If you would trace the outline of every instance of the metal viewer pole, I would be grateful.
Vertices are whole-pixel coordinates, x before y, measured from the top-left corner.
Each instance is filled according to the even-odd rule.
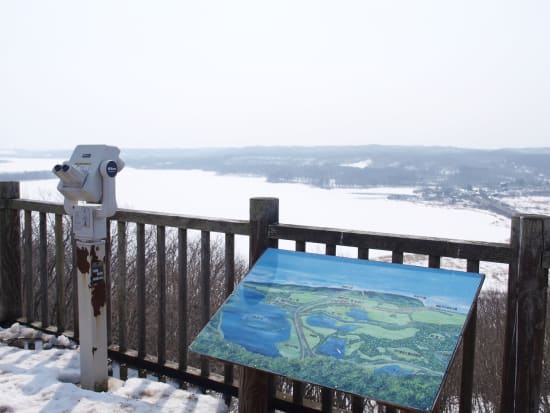
[[[124,166],[124,162],[119,157],[119,148],[105,145],[79,145],[75,149],[69,161],[54,166],[52,171],[60,180],[57,188],[65,197],[64,204],[65,210],[72,218],[74,235],[76,243],[80,354],[80,364],[81,372],[80,383],[82,388],[99,392],[108,390],[108,371],[107,307],[107,288],[105,276],[105,250],[107,234],[107,218],[115,214],[117,206],[116,202],[115,177]]]

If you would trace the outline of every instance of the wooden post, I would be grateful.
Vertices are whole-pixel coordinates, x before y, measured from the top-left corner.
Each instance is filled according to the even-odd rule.
[[[146,308],[146,301],[145,290],[146,286],[145,273],[146,269],[145,248],[145,224],[141,223],[137,223],[136,228],[136,248],[137,252],[136,263],[137,293],[137,332],[138,336],[137,340],[138,346],[138,358],[144,359],[146,354],[146,344],[145,340],[146,328]],[[140,369],[140,377],[142,377],[145,373]]]
[[[5,321],[14,321],[21,316],[21,250],[20,219],[19,210],[7,209],[7,200],[20,198],[19,182],[0,182],[0,322]]]
[[[200,303],[201,313],[201,327],[204,327],[208,322],[210,318],[210,307],[211,277],[211,243],[210,232],[202,230],[201,233],[201,244],[200,261],[201,265],[200,270],[200,291],[201,299]],[[201,359],[201,377],[207,377],[210,375],[210,364],[208,359],[204,355]]]
[[[477,303],[473,303],[469,321],[464,330],[462,348],[462,365],[459,406],[459,413],[467,413],[472,411],[473,388],[475,361],[476,334],[477,312]],[[475,260],[467,260],[467,271],[472,272],[479,273],[479,261]]]
[[[56,288],[57,314],[57,332],[61,333],[65,331],[65,266],[65,243],[64,234],[63,215],[59,214],[55,214],[55,254]]]
[[[537,413],[539,408],[541,384],[548,282],[548,269],[543,266],[544,251],[550,248],[549,241],[550,217],[528,215],[513,217],[511,235],[512,261],[510,262],[504,353],[502,390],[500,413]]]
[[[158,325],[157,348],[157,361],[162,367],[166,362],[166,322],[167,310],[166,306],[167,296],[166,271],[166,230],[165,226],[157,226],[157,280],[158,302]]]
[[[270,224],[278,223],[279,217],[279,202],[277,198],[250,198],[250,231],[249,266],[252,267],[257,260],[267,248],[272,247],[276,248],[278,245],[277,240],[270,240],[268,237],[268,228]],[[271,375],[251,368],[243,367],[240,372],[239,395],[239,413],[264,413],[270,411],[269,401],[272,390]]]
[[[277,240],[268,239],[268,229],[269,225],[278,223],[279,217],[279,200],[276,198],[250,198],[250,227],[251,233],[250,237],[249,260],[249,267],[252,267],[256,261],[268,247],[277,248],[278,244]]]
[[[225,233],[225,257],[224,262],[225,290],[224,294],[226,299],[233,292],[235,285],[235,238],[234,234]],[[224,383],[232,385],[234,381],[234,372],[233,365],[229,364],[225,364],[224,369]],[[224,394],[224,400],[227,406],[230,406],[232,398],[230,394]]]
[[[188,313],[188,294],[187,247],[187,230],[184,228],[178,228],[178,258],[177,262],[178,268],[178,341],[178,368],[181,372],[185,372],[187,368],[188,355],[187,351],[188,343],[187,327]]]
[[[40,286],[41,308],[40,315],[41,313],[41,323],[43,328],[49,327],[48,306],[48,289],[47,284],[48,280],[47,261],[47,227],[46,212],[40,212],[39,217],[39,250]],[[78,330],[75,326],[75,332]],[[75,305],[73,302],[73,308]]]
[[[118,331],[119,351],[123,353],[127,351],[127,336],[126,332],[127,316],[127,245],[126,222],[122,221],[117,221],[117,252],[118,260],[117,283],[118,313],[119,324]]]
[[[24,262],[23,275],[23,298],[24,316],[27,322],[32,323],[34,319],[33,315],[34,311],[33,306],[33,247],[32,243],[33,239],[32,232],[32,211],[28,210],[24,210],[23,251]]]

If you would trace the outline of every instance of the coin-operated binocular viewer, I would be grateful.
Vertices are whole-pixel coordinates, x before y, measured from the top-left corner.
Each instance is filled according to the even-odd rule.
[[[115,184],[116,175],[124,167],[124,163],[119,157],[120,150],[114,146],[100,145],[79,145],[75,149],[70,159],[53,167],[53,173],[59,177],[60,181],[57,188],[64,196],[64,209],[72,217],[73,229],[77,250],[77,263],[81,384],[82,388],[98,391],[107,391],[108,384],[106,309],[107,291],[105,277],[105,242],[107,234],[107,218],[115,214],[117,208]]]

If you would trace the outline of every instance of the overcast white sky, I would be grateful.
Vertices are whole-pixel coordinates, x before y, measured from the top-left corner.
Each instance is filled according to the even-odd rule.
[[[431,0],[330,1],[320,0],[147,1],[1,0],[0,11],[0,148],[71,148],[80,143],[108,143],[124,147],[187,147],[265,145],[390,144],[447,145],[473,147],[523,147],[550,146],[550,0],[473,0],[453,1]]]

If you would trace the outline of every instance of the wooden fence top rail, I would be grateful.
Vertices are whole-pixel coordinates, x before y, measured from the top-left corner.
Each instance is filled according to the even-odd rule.
[[[65,214],[63,204],[59,203],[52,202],[46,201],[39,201],[23,199],[10,199],[5,201],[5,207],[12,209],[26,210],[33,211],[48,213],[61,214]]]
[[[222,218],[213,218],[197,216],[182,215],[145,211],[138,211],[123,209],[119,209],[113,218],[115,220],[147,224],[207,231],[249,236],[250,230],[250,226],[248,220],[238,220]]]
[[[250,226],[248,220],[238,220],[173,214],[157,212],[128,210],[129,209],[118,209],[116,213],[112,218],[113,220],[171,227],[210,231],[215,232],[236,234],[237,235],[249,235],[250,231]],[[8,208],[58,214],[65,214],[63,205],[59,203],[21,199],[14,199],[12,200],[6,200],[5,204]]]
[[[510,245],[503,243],[493,243],[477,241],[468,241],[440,238],[414,236],[398,234],[392,234],[334,228],[284,224],[274,224],[269,226],[269,238],[357,247],[431,255],[503,263],[509,263],[511,258]],[[195,216],[189,216],[149,211],[139,211],[124,209],[119,209],[112,219],[121,221],[188,229],[237,234],[246,236],[250,234],[250,226],[249,221]],[[62,204],[53,202],[22,199],[3,200],[7,208],[58,214],[65,214]]]
[[[366,248],[413,253],[446,257],[505,263],[509,263],[511,259],[511,250],[509,245],[504,243],[494,243],[456,240],[450,239],[391,234],[341,229],[284,224],[276,224],[269,227],[269,238],[338,245],[353,247]]]

